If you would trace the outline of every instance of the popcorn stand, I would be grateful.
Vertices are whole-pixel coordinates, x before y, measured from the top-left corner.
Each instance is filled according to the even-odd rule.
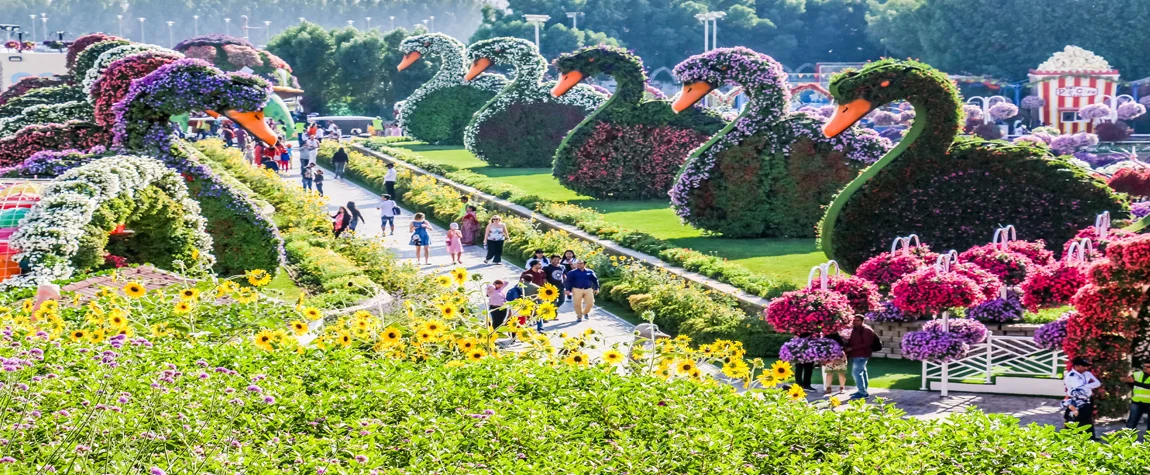
[[[1105,59],[1087,50],[1074,46],[1067,46],[1064,50],[1053,54],[1049,59],[1030,71],[1029,77],[1031,90],[1036,95],[1045,100],[1045,104],[1038,112],[1042,122],[1046,125],[1058,128],[1062,133],[1093,132],[1093,122],[1079,116],[1078,111],[1087,105],[1103,102],[1117,94],[1119,71],[1112,68]]]

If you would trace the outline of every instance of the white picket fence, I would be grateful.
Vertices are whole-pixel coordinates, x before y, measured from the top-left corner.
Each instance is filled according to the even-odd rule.
[[[944,396],[949,388],[965,390],[972,390],[977,385],[965,384],[961,382],[977,379],[983,381],[983,385],[992,385],[982,388],[985,392],[996,392],[992,384],[995,377],[1032,378],[1036,377],[1057,378],[1059,371],[1066,367],[1067,357],[1062,351],[1044,349],[1035,343],[1033,337],[1013,336],[997,336],[991,332],[984,343],[972,345],[966,358],[948,363],[939,363],[923,362],[922,370],[921,389],[926,390],[931,389],[931,382],[937,381]],[[1049,390],[1035,390],[1033,394],[1048,394]],[[1015,388],[1001,392],[1016,392]],[[952,386],[958,383],[962,388]]]

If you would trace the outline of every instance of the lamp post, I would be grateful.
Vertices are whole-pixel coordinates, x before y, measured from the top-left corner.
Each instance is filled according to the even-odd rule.
[[[394,30],[394,21],[396,17],[395,16],[391,16],[389,17],[390,21],[390,28],[388,29]]]
[[[551,17],[547,15],[529,14],[524,15],[525,20],[534,26],[535,38],[536,47],[541,50],[540,37],[540,26],[546,23]]]
[[[146,18],[142,17],[139,17],[138,20],[140,24],[140,43],[145,43],[145,39],[144,24]]]
[[[349,28],[353,28],[354,20],[347,20],[346,23],[347,24]]]
[[[434,22],[435,16],[429,16],[430,22],[429,32],[434,32]]]
[[[41,13],[42,28],[41,31],[43,41],[47,41],[48,35],[48,29],[46,23],[48,19],[46,16],[46,13]]]
[[[167,21],[166,24],[168,25],[169,31],[169,48],[174,48],[174,38],[173,29],[174,21]]]
[[[577,29],[577,18],[585,14],[582,12],[565,12],[566,16],[572,19],[572,29]]]
[[[429,21],[428,19],[423,19],[422,22],[424,26],[425,30],[427,30]]]
[[[250,41],[249,24],[249,19],[247,15],[241,15],[242,25],[242,30],[243,38]]]
[[[198,23],[199,15],[193,15],[194,25],[194,34],[195,36],[199,36],[198,29]]]
[[[367,17],[365,17],[366,23],[366,29],[370,30],[371,26],[371,17],[369,16]]]
[[[269,42],[270,44],[270,24],[271,22],[267,20],[264,21],[265,35],[265,49],[267,45]]]
[[[29,15],[29,16],[31,20],[32,29],[32,33],[31,35],[32,41],[36,41],[36,15],[34,14]]]
[[[713,12],[709,14],[711,19],[713,23],[711,31],[712,35],[711,48],[713,49],[717,49],[717,21],[725,17],[727,13],[723,12]]]
[[[123,37],[123,23],[122,25],[123,15],[121,14],[117,14],[119,15],[116,15],[118,23],[118,36]]]
[[[709,36],[710,38],[709,29],[709,14],[705,13],[701,13],[694,16],[704,24],[704,52],[709,51]]]
[[[230,36],[230,23],[231,19],[229,18],[224,18],[225,24],[225,34]]]
[[[305,17],[299,17],[299,21],[301,24],[305,22],[306,21]]]

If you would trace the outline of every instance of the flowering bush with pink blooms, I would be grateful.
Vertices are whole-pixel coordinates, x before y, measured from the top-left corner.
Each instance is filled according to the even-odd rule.
[[[1035,267],[1021,284],[1021,302],[1030,312],[1036,312],[1040,309],[1054,308],[1069,304],[1073,297],[1087,282],[1084,266],[1080,264],[1069,264],[1064,261],[1059,261],[1051,265]]]
[[[106,127],[114,126],[116,117],[113,106],[127,94],[132,81],[146,76],[157,69],[180,59],[180,55],[162,51],[151,51],[133,55],[116,61],[109,65],[102,76],[93,83],[89,93],[94,109],[95,122]]]
[[[955,336],[969,345],[973,345],[985,342],[989,332],[985,325],[975,320],[967,318],[950,318],[945,323],[940,319],[935,319],[928,322],[922,326],[922,330],[930,332],[940,333],[948,331]]]
[[[995,275],[1007,285],[1013,286],[1021,283],[1025,278],[1028,271],[1036,266],[1025,254],[1008,249],[1003,249],[997,244],[991,243],[971,248],[959,255],[960,261],[973,263]]]
[[[880,303],[880,296],[877,286],[868,280],[854,276],[833,275],[828,280],[828,289],[846,296],[855,314],[864,314],[878,308]],[[820,287],[820,282],[816,279],[808,288],[812,289]]]
[[[76,60],[79,54],[90,46],[104,41],[118,39],[118,37],[101,33],[94,33],[88,35],[82,36],[73,41],[69,46],[66,55],[66,66],[69,70],[73,69]]]
[[[48,150],[64,150],[68,149],[87,150],[97,146],[107,146],[111,144],[112,134],[109,129],[87,122],[72,121],[64,124],[54,124],[34,125],[23,128],[15,134],[0,139],[0,166],[7,167],[21,164],[35,153]]]
[[[573,162],[556,170],[560,183],[582,194],[606,199],[631,200],[664,197],[674,183],[675,177],[683,162],[694,148],[706,141],[707,135],[696,130],[665,125],[623,125],[611,122],[601,121],[596,123],[591,134],[574,153]]]
[[[931,266],[904,276],[892,286],[893,303],[904,312],[919,315],[934,315],[955,308],[967,307],[979,303],[984,300],[983,292],[973,280],[955,272],[945,272]]]
[[[805,289],[803,290],[787,292],[770,302],[765,310],[765,320],[780,332],[796,334],[826,335],[844,328],[849,324],[853,314],[848,298],[837,292],[818,289]]]
[[[935,257],[926,246],[917,246],[909,253],[905,253],[900,250],[893,253],[883,252],[867,260],[856,269],[856,275],[872,282],[882,291],[889,291],[891,285],[904,276],[932,264]]]
[[[173,49],[190,58],[202,59],[222,70],[230,72],[248,68],[255,74],[279,86],[298,85],[294,78],[289,77],[289,84],[283,84],[276,76],[276,70],[284,70],[290,75],[292,69],[287,63],[277,56],[267,51],[258,49],[247,40],[226,35],[213,34],[190,38],[179,43]]]

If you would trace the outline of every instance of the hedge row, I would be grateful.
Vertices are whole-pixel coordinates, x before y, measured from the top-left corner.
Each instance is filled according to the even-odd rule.
[[[433,163],[421,156],[406,149],[398,148],[378,139],[371,139],[363,143],[366,147],[440,175],[458,183],[473,187],[485,193],[531,208],[552,219],[575,226],[602,239],[611,241],[643,253],[655,256],[664,261],[734,286],[748,293],[766,298],[772,298],[795,288],[792,283],[757,274],[745,268],[729,262],[725,259],[709,255],[687,248],[677,247],[670,243],[643,232],[622,227],[607,221],[603,215],[592,209],[562,202],[555,202],[536,195],[522,193],[518,188],[468,170],[461,170],[453,166]]]
[[[763,320],[740,309],[735,298],[690,283],[662,269],[656,269],[605,254],[602,248],[592,243],[574,238],[562,231],[540,231],[533,221],[506,215],[503,219],[509,230],[505,253],[525,259],[536,249],[543,249],[548,253],[559,253],[570,248],[587,261],[599,276],[602,283],[601,296],[639,313],[650,311],[660,328],[689,337],[699,343],[707,343],[719,338],[741,341],[751,357],[776,355],[779,347],[790,336],[773,332]],[[398,168],[396,190],[406,206],[441,221],[450,222],[458,217],[460,193],[453,188],[442,184],[432,177],[416,176],[407,168]],[[379,159],[351,150],[346,176],[379,193],[383,192],[386,167]],[[330,159],[337,147],[333,144],[324,144],[317,155],[317,160],[321,165],[330,166]],[[482,201],[473,200],[481,223],[485,223],[495,212],[484,207]]]

